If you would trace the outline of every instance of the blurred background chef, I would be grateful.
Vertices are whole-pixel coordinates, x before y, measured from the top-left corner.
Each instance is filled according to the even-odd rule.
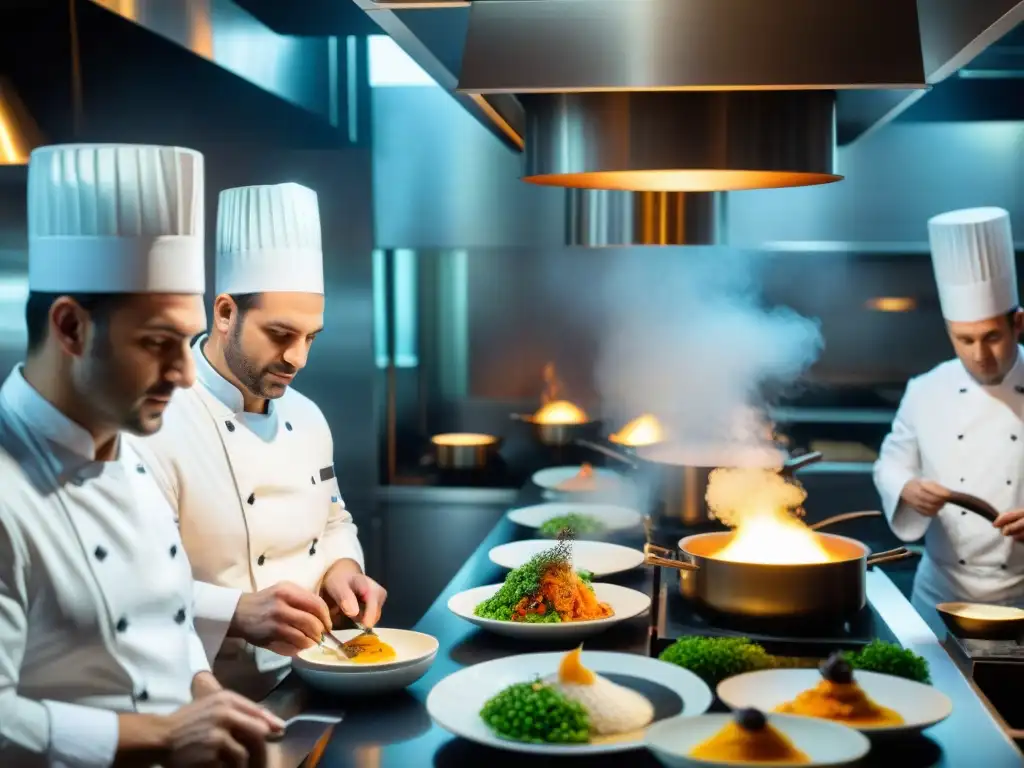
[[[210,331],[191,346],[199,377],[195,388],[178,394],[166,413],[166,429],[145,441],[147,454],[178,514],[181,532],[197,581],[197,628],[223,684],[257,697],[264,695],[289,671],[289,657],[316,642],[340,612],[374,626],[387,593],[363,572],[363,553],[352,518],[344,506],[335,477],[332,434],[319,407],[290,387],[323,326],[324,292],[320,222],[316,192],[295,183],[227,189],[220,194],[217,227],[216,297]]]
[[[874,479],[893,532],[905,542],[925,537],[926,550],[915,577],[911,602],[941,638],[946,633],[934,605],[946,601],[966,601],[1024,606],[1024,554],[1015,539],[1024,539],[1024,404],[1024,364],[1018,340],[1024,320],[1019,305],[1013,241],[1008,212],[997,207],[952,211],[932,218],[928,224],[933,264],[942,310],[957,357],[910,381],[874,469]],[[994,525],[983,517],[948,503],[950,490],[981,497],[1003,513]]]
[[[193,590],[190,568],[169,506],[122,431],[145,435],[158,431],[172,391],[191,384],[195,373],[187,342],[204,325],[203,157],[192,149],[122,145],[47,146],[32,152],[28,180],[29,294],[26,315],[29,338],[28,361],[12,370],[0,391],[0,679],[0,765],[109,766],[116,759],[130,764],[233,765],[240,755],[260,764],[266,734],[281,723],[238,695],[219,690],[193,626]]]

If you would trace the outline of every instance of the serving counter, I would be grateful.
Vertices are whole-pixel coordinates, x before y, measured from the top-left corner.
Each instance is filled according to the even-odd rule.
[[[290,768],[302,762],[308,768],[443,768],[487,766],[491,768],[519,765],[528,760],[530,765],[622,766],[627,758],[631,768],[659,765],[646,750],[600,758],[541,758],[490,749],[454,737],[432,723],[424,707],[427,695],[435,683],[464,666],[520,653],[567,649],[574,644],[534,644],[490,635],[448,612],[448,598],[466,589],[502,581],[506,571],[491,562],[487,553],[495,546],[532,537],[535,532],[518,526],[502,517],[413,628],[439,639],[438,655],[428,674],[401,694],[381,699],[333,700],[306,689],[291,675],[264,703],[284,718],[303,712],[343,715],[342,721],[328,731],[310,722],[290,730],[277,750],[275,763]],[[1024,765],[1024,757],[897,586],[877,567],[867,575],[867,594],[872,610],[885,626],[880,639],[894,639],[928,660],[934,686],[954,700],[953,715],[921,736],[876,744],[861,765],[876,766],[975,768],[1010,768]],[[632,619],[586,641],[586,649],[649,654],[659,594],[652,594],[656,602],[653,614]],[[600,579],[651,592],[662,592],[652,568],[640,568],[627,573]],[[643,543],[641,531],[609,538],[617,543],[640,548]],[[411,502],[420,505],[459,503],[436,499]]]

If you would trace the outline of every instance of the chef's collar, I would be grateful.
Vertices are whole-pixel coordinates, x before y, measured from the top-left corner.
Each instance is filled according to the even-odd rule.
[[[30,385],[24,377],[22,364],[18,364],[11,372],[0,390],[0,397],[8,411],[21,420],[32,431],[70,451],[74,455],[89,461],[96,461],[96,447],[94,438],[88,431],[65,415],[49,402]],[[115,457],[120,455],[120,444],[118,436],[115,451]]]
[[[1018,353],[1016,361],[1010,370],[999,384],[991,385],[984,385],[979,383],[972,377],[961,363],[960,371],[966,381],[974,384],[984,390],[992,393],[1007,392],[1014,392],[1017,398],[1024,394],[1024,347],[1018,345]]]
[[[197,377],[199,381],[211,394],[234,414],[240,414],[244,412],[244,401],[242,393],[237,386],[225,378],[214,368],[205,355],[203,348],[209,336],[204,333],[195,340],[192,345],[192,351],[197,370]],[[275,408],[273,400],[268,400],[267,416],[271,415]],[[246,414],[250,416],[263,414]]]

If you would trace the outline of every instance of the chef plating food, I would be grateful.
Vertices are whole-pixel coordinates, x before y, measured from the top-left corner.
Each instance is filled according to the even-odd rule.
[[[29,340],[27,360],[10,373],[0,390],[0,679],[0,765],[105,768],[115,763],[188,766],[263,763],[265,738],[284,724],[238,694],[220,690],[193,625],[193,582],[172,511],[133,448],[131,436],[159,431],[166,405],[176,388],[191,386],[195,373],[187,343],[204,325],[203,156],[183,148],[129,145],[62,145],[34,150],[28,170],[29,295],[26,316]]]
[[[260,699],[288,673],[290,656],[318,642],[340,612],[371,627],[378,621],[386,592],[364,573],[363,553],[352,518],[343,502],[335,474],[332,435],[320,408],[288,385],[307,362],[310,346],[323,327],[324,291],[320,221],[316,192],[291,183],[227,189],[220,194],[217,224],[216,294],[210,331],[194,341],[191,351],[198,378],[194,388],[178,394],[167,410],[165,429],[145,441],[143,453],[177,512],[180,532],[196,578],[197,627],[218,678],[230,687]]]
[[[1024,606],[1024,523],[1024,359],[1018,341],[1024,322],[1019,302],[1011,226],[1007,211],[989,207],[953,211],[933,217],[928,223],[932,257],[942,312],[957,357],[910,381],[874,469],[874,479],[893,532],[904,542],[924,537],[926,550],[914,580],[912,604],[941,637],[946,632],[934,606],[948,600]],[[1001,512],[995,523],[948,502],[953,491],[981,498]]]

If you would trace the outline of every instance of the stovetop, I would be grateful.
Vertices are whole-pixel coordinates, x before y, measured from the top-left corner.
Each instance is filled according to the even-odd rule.
[[[965,658],[977,662],[1024,662],[1024,647],[1019,639],[999,640],[987,640],[958,637],[949,633],[946,642]]]
[[[713,615],[705,612],[680,594],[678,572],[672,569],[660,568],[655,571],[653,591],[654,608],[653,613],[651,652],[655,656],[680,637],[695,635],[745,637],[761,645],[771,654],[809,658],[825,658],[836,650],[857,650],[877,638],[890,640],[888,629],[874,610],[869,605],[850,621],[842,624],[814,625],[805,621],[768,622]]]

